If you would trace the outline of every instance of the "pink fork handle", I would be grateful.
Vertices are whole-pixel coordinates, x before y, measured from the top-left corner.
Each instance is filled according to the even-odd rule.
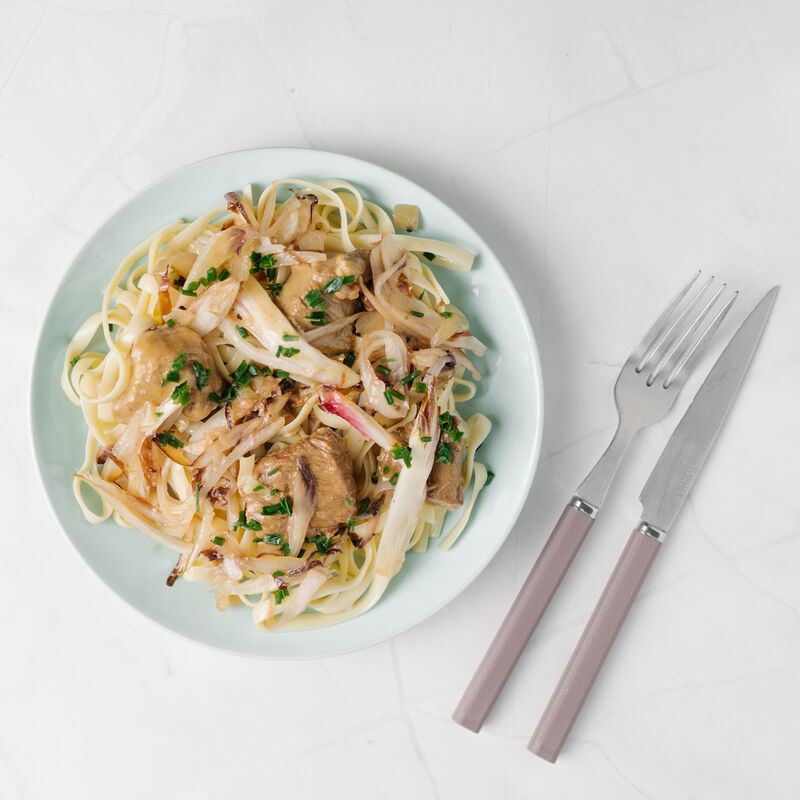
[[[638,530],[634,530],[595,608],[528,745],[531,752],[550,762],[555,761],[621,627],[660,548],[660,542]]]
[[[562,514],[466,690],[453,715],[454,721],[474,732],[478,732],[512,671],[594,521],[593,517],[569,504]]]

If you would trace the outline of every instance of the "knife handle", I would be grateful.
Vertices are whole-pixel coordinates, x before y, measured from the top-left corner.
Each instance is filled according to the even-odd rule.
[[[631,535],[570,659],[528,745],[529,750],[547,761],[554,762],[595,680],[660,548],[660,542],[636,528]]]
[[[453,721],[474,732],[478,732],[507,680],[594,521],[594,517],[571,504],[566,507],[522,587],[453,714]]]

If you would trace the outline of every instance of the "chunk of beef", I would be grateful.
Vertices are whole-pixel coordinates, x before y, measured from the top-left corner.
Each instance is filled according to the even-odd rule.
[[[148,402],[156,406],[168,398],[179,385],[186,381],[190,392],[189,401],[185,406],[181,416],[187,423],[205,418],[217,406],[208,399],[211,392],[219,393],[222,388],[222,379],[218,372],[210,350],[201,337],[189,328],[177,324],[170,328],[165,325],[144,330],[134,340],[131,351],[132,373],[126,390],[113,403],[114,416],[126,423],[142,405]],[[182,358],[182,366],[176,371],[178,380],[164,380],[172,370],[176,360]],[[198,388],[198,376],[203,386]],[[195,368],[194,361],[199,365],[199,369]]]
[[[349,253],[332,255],[319,264],[302,262],[293,267],[290,277],[286,280],[276,302],[297,329],[303,331],[313,331],[318,325],[312,324],[312,313],[316,313],[316,319],[329,323],[356,313],[360,307],[360,291],[357,283],[367,270],[368,254],[362,250]],[[314,346],[326,353],[340,352],[351,348],[353,343],[352,326],[348,325],[337,331],[313,341]],[[325,287],[331,280],[353,276],[354,281],[344,284],[337,292],[325,293]],[[315,289],[320,293],[324,304],[309,305],[304,298]]]
[[[299,469],[298,458],[304,458],[316,484],[316,510],[309,525],[309,535],[316,531],[334,529],[343,524],[355,514],[356,487],[353,475],[353,462],[343,439],[333,429],[322,427],[305,439],[276,453],[269,454],[258,461],[254,470],[256,480],[266,488],[246,495],[246,511],[248,519],[257,519],[262,525],[264,532],[286,534],[291,520],[285,513],[262,514],[263,507],[278,506],[285,497],[293,504],[292,492],[295,476]]]
[[[462,484],[462,468],[465,452],[463,439],[453,442],[443,433],[440,441],[447,444],[452,448],[450,463],[435,461],[426,485],[428,490],[427,499],[430,503],[453,510],[461,506],[464,500]]]

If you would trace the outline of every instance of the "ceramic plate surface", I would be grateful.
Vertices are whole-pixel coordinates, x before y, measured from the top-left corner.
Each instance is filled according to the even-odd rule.
[[[542,423],[542,382],[536,345],[524,309],[504,269],[478,234],[450,208],[411,181],[377,166],[350,157],[312,150],[276,148],[235,152],[195,163],[151,185],[114,214],[93,236],[69,268],[47,314],[38,347],[33,376],[31,408],[34,448],[44,486],[56,515],[78,552],[111,589],[154,621],[199,642],[255,656],[297,658],[330,655],[381,642],[418,623],[450,602],[483,570],[508,535],[528,494],[538,457]],[[476,254],[476,264],[469,274],[437,269],[437,276],[455,304],[468,314],[472,331],[489,346],[484,358],[475,360],[483,375],[476,398],[460,407],[468,414],[480,410],[491,418],[494,427],[479,456],[497,475],[480,497],[467,528],[450,552],[440,552],[435,540],[425,554],[408,553],[404,566],[376,607],[355,619],[327,628],[298,632],[262,632],[252,625],[249,608],[235,607],[222,614],[215,609],[213,596],[205,585],[179,581],[171,589],[164,585],[176,556],[135,531],[122,529],[110,521],[96,527],[85,521],[73,497],[70,474],[81,464],[86,430],[80,410],[65,399],[59,384],[65,348],[81,322],[100,307],[101,291],[122,258],[149,234],[175,218],[193,218],[222,201],[224,193],[250,183],[265,187],[271,180],[286,177],[309,179],[342,178],[355,184],[365,197],[390,210],[397,203],[418,204],[422,218],[421,234],[457,244]]]

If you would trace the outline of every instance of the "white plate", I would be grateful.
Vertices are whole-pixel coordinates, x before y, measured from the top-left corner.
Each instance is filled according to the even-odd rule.
[[[230,153],[193,164],[148,187],[115,213],[92,237],[67,271],[45,320],[35,361],[31,405],[34,446],[46,493],[66,533],[86,562],[117,594],[152,619],[181,634],[210,645],[252,655],[279,658],[321,657],[381,642],[418,623],[450,602],[483,570],[508,535],[528,494],[538,457],[542,424],[542,383],[536,344],[522,304],[505,270],[479,235],[450,208],[411,181],[370,163],[337,154],[303,149],[275,148]],[[479,456],[497,475],[480,497],[466,530],[451,551],[441,552],[435,541],[425,554],[411,553],[379,604],[358,618],[327,628],[301,632],[262,632],[252,626],[249,609],[238,607],[220,614],[206,585],[178,581],[171,589],[164,584],[176,557],[137,532],[121,529],[111,521],[95,527],[85,521],[72,495],[70,474],[81,462],[86,429],[79,409],[68,402],[59,385],[64,349],[80,323],[100,306],[101,291],[122,257],[149,234],[175,217],[192,218],[221,202],[224,193],[250,183],[262,186],[283,176],[308,179],[343,178],[355,184],[365,196],[390,210],[397,203],[417,204],[421,208],[422,234],[458,244],[477,255],[475,267],[467,274],[438,269],[437,276],[455,304],[467,312],[473,332],[489,346],[485,358],[476,360],[483,375],[477,396],[463,408],[469,413],[479,410],[491,417],[493,429]]]

